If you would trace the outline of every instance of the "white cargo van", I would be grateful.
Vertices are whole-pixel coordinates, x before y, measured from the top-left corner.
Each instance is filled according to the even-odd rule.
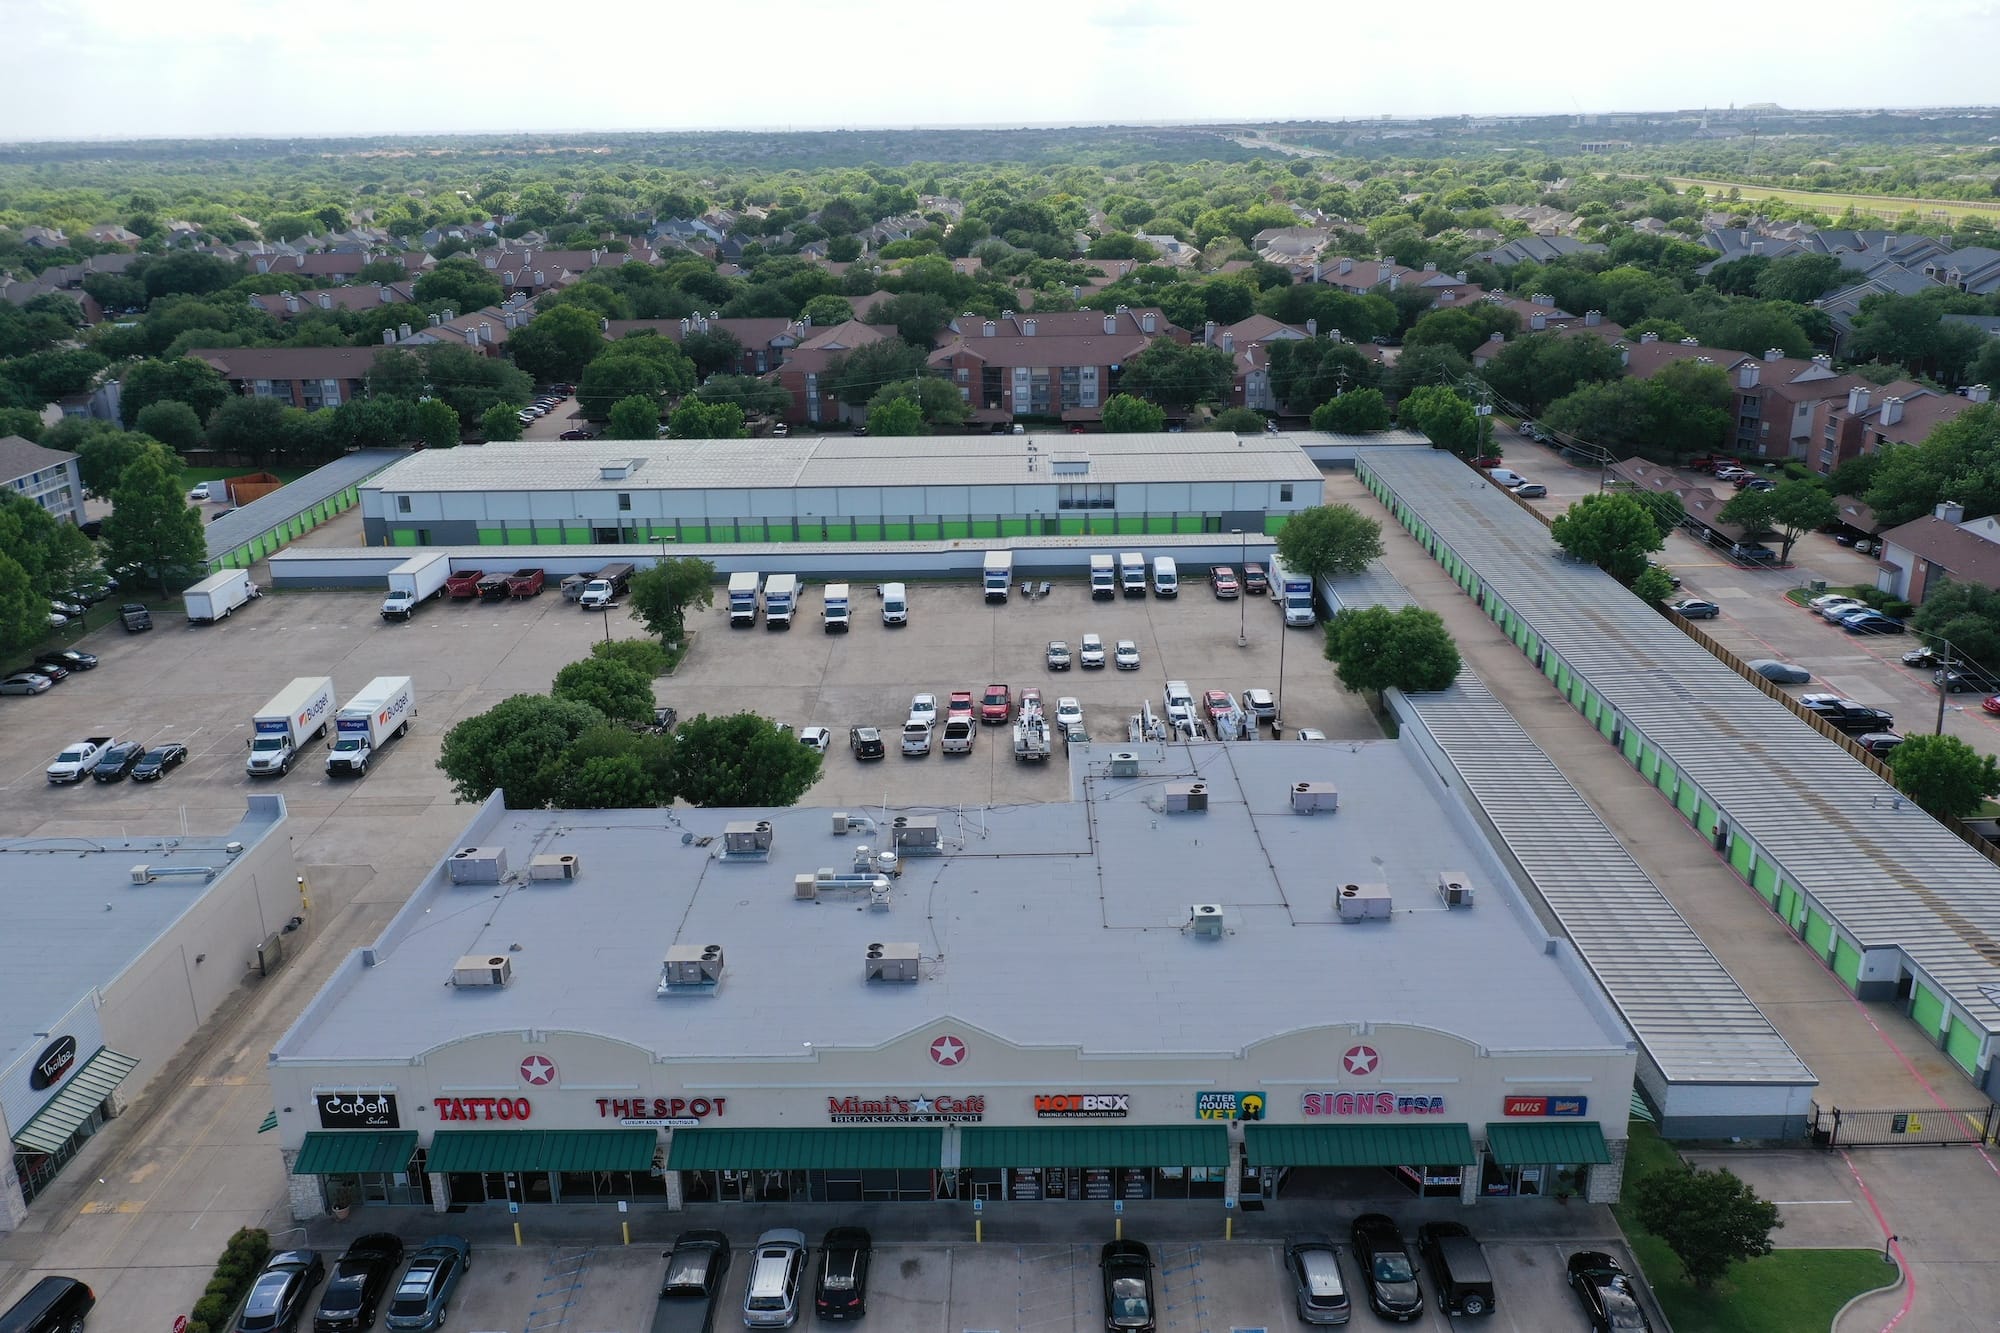
[[[897,581],[882,585],[882,621],[884,625],[905,625],[908,620],[909,606],[905,584]]]
[[[1153,562],[1153,592],[1156,597],[1165,598],[1177,597],[1177,570],[1175,560],[1167,555],[1156,556]]]

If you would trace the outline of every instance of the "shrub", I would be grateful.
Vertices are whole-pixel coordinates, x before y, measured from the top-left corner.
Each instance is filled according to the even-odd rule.
[[[231,1315],[271,1252],[269,1234],[260,1229],[241,1228],[230,1238],[201,1297],[192,1308],[186,1333],[215,1333],[226,1325]]]

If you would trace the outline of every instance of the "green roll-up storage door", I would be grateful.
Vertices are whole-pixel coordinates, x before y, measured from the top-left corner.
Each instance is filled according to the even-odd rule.
[[[1844,938],[1835,938],[1832,966],[1835,973],[1850,990],[1857,989],[1862,962],[1862,956],[1858,949]]]
[[[1935,1037],[1941,1032],[1945,1007],[1943,999],[1922,985],[1917,985],[1914,989],[1910,1010],[1911,1019],[1924,1031]]]

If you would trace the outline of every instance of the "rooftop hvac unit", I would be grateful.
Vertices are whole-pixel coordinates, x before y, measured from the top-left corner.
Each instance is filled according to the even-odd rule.
[[[1139,760],[1136,752],[1126,751],[1117,751],[1110,754],[1109,767],[1109,775],[1114,778],[1137,778],[1139,774]]]
[[[448,863],[450,881],[455,884],[498,884],[506,877],[507,861],[505,847],[485,847],[471,846],[461,848],[450,857]]]
[[[919,979],[919,946],[914,943],[889,943],[875,942],[868,945],[865,955],[864,970],[865,979],[870,982],[916,983]]]
[[[575,854],[545,854],[534,856],[530,861],[529,880],[574,880],[580,873],[580,862]]]
[[[1392,900],[1388,885],[1381,883],[1358,884],[1350,883],[1342,886],[1336,897],[1336,906],[1339,917],[1343,924],[1367,920],[1388,920],[1392,913]]]
[[[1224,918],[1222,906],[1216,904],[1195,904],[1190,907],[1189,927],[1197,937],[1219,939],[1224,936]]]
[[[1445,870],[1439,872],[1438,887],[1439,896],[1448,908],[1473,907],[1475,897],[1473,885],[1468,874],[1460,870]]]
[[[150,883],[153,878],[152,868],[148,865],[134,865],[130,871],[130,882],[135,885],[144,885]]]
[[[768,821],[736,821],[725,824],[724,833],[724,849],[726,855],[747,857],[768,853],[772,845],[772,824]]]
[[[662,986],[712,986],[719,983],[724,965],[724,951],[720,944],[669,946],[665,956],[662,977]]]
[[[796,874],[794,878],[794,892],[795,900],[806,901],[815,901],[817,897],[818,876],[813,874]]]
[[[1291,790],[1291,803],[1295,813],[1310,815],[1321,811],[1334,812],[1338,806],[1338,788],[1334,783],[1301,781],[1294,784]]]
[[[892,840],[895,847],[908,850],[936,850],[939,846],[939,828],[936,816],[896,816],[892,825]]]
[[[1164,810],[1171,813],[1204,812],[1208,809],[1208,795],[1206,783],[1197,781],[1167,783],[1164,790]]]
[[[850,831],[848,812],[843,811],[836,811],[831,814],[832,825],[831,831],[834,836],[843,837]]]
[[[457,988],[480,987],[504,987],[511,983],[512,975],[512,959],[505,955],[466,955],[457,960],[453,971],[452,984]]]

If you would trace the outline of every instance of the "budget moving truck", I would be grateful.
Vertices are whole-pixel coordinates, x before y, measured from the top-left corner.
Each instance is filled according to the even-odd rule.
[[[283,775],[306,744],[324,734],[333,715],[334,693],[330,677],[296,678],[252,716],[253,733],[244,770],[251,776]]]
[[[1143,553],[1134,551],[1121,553],[1119,557],[1120,584],[1124,597],[1145,597],[1147,589],[1146,565]]]
[[[731,627],[753,627],[757,620],[760,585],[759,575],[754,572],[740,572],[730,575],[728,583],[728,608]]]
[[[413,688],[409,677],[378,677],[368,683],[339,710],[335,722],[335,737],[325,764],[328,775],[364,775],[376,751],[390,739],[405,732],[415,713]]]
[[[797,575],[782,573],[771,575],[765,580],[763,594],[763,611],[767,630],[789,629],[796,606],[798,591]]]
[[[984,561],[984,597],[987,602],[1006,602],[1009,595],[1013,565],[1013,552],[1009,550],[995,550],[986,553]]]
[[[823,628],[826,633],[845,633],[849,628],[849,586],[844,583],[831,583],[825,586],[824,597]]]
[[[441,593],[450,574],[449,559],[443,552],[411,557],[391,570],[387,575],[389,594],[381,606],[382,618],[409,621],[419,603]]]
[[[1316,621],[1312,581],[1309,577],[1290,571],[1274,556],[1270,562],[1269,583],[1269,596],[1282,607],[1285,626],[1290,627],[1311,627]]]
[[[1090,556],[1090,587],[1093,600],[1111,599],[1117,597],[1117,588],[1114,556],[1108,553],[1101,553]]]

